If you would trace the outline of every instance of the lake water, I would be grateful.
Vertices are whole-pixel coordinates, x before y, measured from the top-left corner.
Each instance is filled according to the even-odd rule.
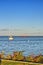
[[[24,51],[23,54],[24,55],[26,56],[31,54],[35,54],[35,55],[39,54],[43,54],[43,36],[30,36],[24,37],[18,36],[14,36],[14,40],[10,41],[8,36],[0,36],[0,54],[3,50],[5,53],[6,54],[11,54],[15,51]]]

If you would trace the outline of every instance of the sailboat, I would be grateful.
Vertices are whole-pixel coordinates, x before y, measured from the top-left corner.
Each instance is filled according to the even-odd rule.
[[[10,35],[9,40],[13,40],[14,39],[12,35],[11,37]]]
[[[10,35],[9,36],[9,40],[13,40],[14,39],[13,36],[12,31],[11,33],[12,29],[9,33]]]

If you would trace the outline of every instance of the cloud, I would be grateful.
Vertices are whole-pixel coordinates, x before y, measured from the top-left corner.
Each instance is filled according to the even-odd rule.
[[[0,31],[9,31],[9,29],[0,29]]]
[[[32,36],[36,35],[34,36],[40,35],[38,36],[43,35],[43,31],[42,30],[40,31],[35,30],[37,31],[34,30],[26,29],[27,30],[23,29],[0,29],[0,34],[1,36],[6,35],[6,36],[9,35],[17,35],[17,36],[21,35],[22,36],[23,35]]]

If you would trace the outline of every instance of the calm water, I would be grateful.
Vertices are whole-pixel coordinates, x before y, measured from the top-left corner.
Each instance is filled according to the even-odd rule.
[[[15,51],[24,51],[23,55],[28,56],[26,55],[35,54],[36,55],[41,53],[42,55],[43,53],[43,37],[41,35],[40,37],[36,36],[32,37],[34,36],[28,37],[23,37],[15,36],[13,41],[10,41],[8,36],[0,36],[0,52],[5,51],[5,54],[11,54]]]

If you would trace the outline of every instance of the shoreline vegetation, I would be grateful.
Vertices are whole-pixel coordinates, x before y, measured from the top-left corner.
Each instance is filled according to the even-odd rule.
[[[6,65],[6,63],[9,63],[8,65],[43,65],[43,55],[40,54],[40,55],[35,56],[34,54],[33,55],[29,55],[29,56],[23,56],[23,51],[19,51],[19,52],[16,51],[16,52],[13,52],[13,54],[10,55],[9,53],[8,55],[5,55],[5,53],[3,52],[0,53],[0,58],[1,58],[1,65],[3,64],[3,65]],[[5,64],[3,64],[4,62]],[[12,64],[13,62],[14,64]],[[11,63],[11,64],[10,64]],[[16,64],[15,63],[16,63]]]

